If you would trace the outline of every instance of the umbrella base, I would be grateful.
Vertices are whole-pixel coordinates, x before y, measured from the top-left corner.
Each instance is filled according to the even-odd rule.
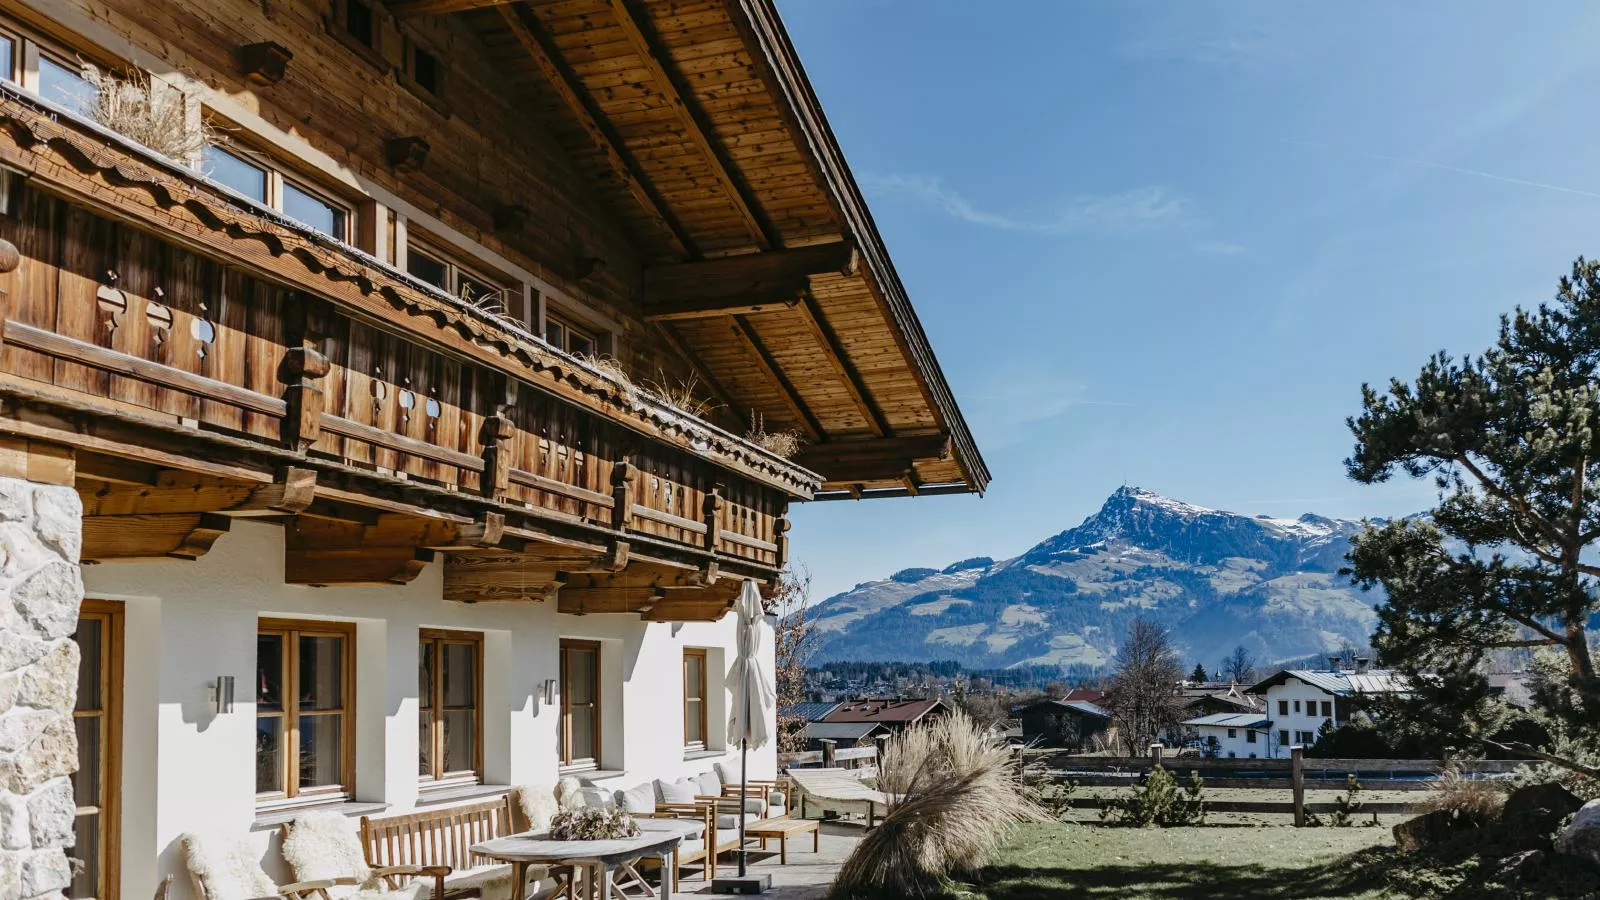
[[[771,875],[766,873],[741,876],[720,876],[714,879],[712,885],[712,893],[721,894],[737,894],[744,895],[765,893],[771,886]]]

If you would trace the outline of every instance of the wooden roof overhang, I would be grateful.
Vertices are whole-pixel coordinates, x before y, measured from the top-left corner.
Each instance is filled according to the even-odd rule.
[[[242,200],[113,133],[0,84],[0,165],[11,174],[0,237],[12,244],[0,321],[0,469],[76,485],[85,503],[84,561],[199,557],[239,517],[266,518],[286,527],[285,580],[312,585],[405,583],[442,555],[446,598],[464,602],[553,600],[564,613],[629,612],[660,620],[712,620],[728,611],[745,576],[770,586],[786,559],[786,502],[811,496],[820,480],[811,472],[637,393],[505,322],[421,284],[370,257]],[[383,359],[407,356],[420,379],[436,379],[425,417],[377,401],[412,381],[360,371],[355,355]]]
[[[825,478],[816,499],[984,491],[990,476],[771,0],[388,0],[396,16],[456,15],[474,31],[511,88],[531,96],[581,169],[630,230],[646,259],[641,311],[736,414],[759,414],[768,430],[794,429],[805,441],[799,461]]]

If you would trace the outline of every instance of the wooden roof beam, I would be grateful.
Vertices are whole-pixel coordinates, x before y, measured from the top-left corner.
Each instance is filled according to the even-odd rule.
[[[601,113],[580,92],[578,78],[565,63],[540,21],[520,4],[497,6],[509,32],[519,43],[604,157],[613,174],[656,225],[677,256],[687,257],[699,254],[693,242],[650,183],[641,173],[625,144],[606,122]]]
[[[914,467],[918,460],[947,460],[951,452],[951,440],[949,434],[828,442],[804,447],[796,459],[798,463],[822,475],[828,484],[894,481],[904,483],[909,478],[915,478]]]
[[[750,354],[763,374],[777,389],[779,395],[810,442],[821,441],[825,433],[821,423],[804,403],[794,386],[780,368],[761,339],[742,316],[733,316],[731,329],[734,335]]]
[[[516,0],[387,0],[384,7],[397,18],[404,18],[452,14],[508,4]]]
[[[758,210],[747,187],[735,175],[731,161],[725,150],[712,144],[714,132],[709,120],[699,108],[690,105],[682,79],[667,69],[668,54],[652,34],[647,34],[630,0],[608,0],[615,20],[632,46],[642,66],[650,74],[656,88],[673,108],[684,125],[689,139],[704,158],[743,223],[759,246],[776,248],[780,243],[775,227]]]
[[[854,245],[844,240],[793,248],[741,254],[699,261],[646,267],[644,274],[644,301],[648,304],[664,304],[698,299],[705,296],[733,296],[755,292],[769,286],[781,287],[785,291],[806,289],[811,276],[831,274],[851,275],[858,271],[859,255]]]
[[[813,297],[807,292],[795,308],[819,346],[824,357],[845,386],[857,408],[861,411],[873,433],[880,438],[888,435],[892,429],[885,415],[869,393],[863,378],[850,359],[842,342],[822,316]]]

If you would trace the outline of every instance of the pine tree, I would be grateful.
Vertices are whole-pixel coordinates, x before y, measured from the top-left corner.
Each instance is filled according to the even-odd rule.
[[[1189,679],[1194,682],[1204,682],[1208,681],[1207,673],[1202,663],[1197,663]]]
[[[1351,572],[1363,587],[1381,586],[1388,596],[1373,643],[1383,660],[1411,678],[1410,694],[1394,701],[1409,722],[1600,778],[1600,769],[1573,749],[1600,744],[1600,691],[1589,633],[1599,611],[1595,546],[1600,539],[1600,486],[1590,474],[1600,474],[1600,263],[1579,258],[1550,303],[1503,318],[1495,346],[1478,356],[1457,360],[1440,351],[1425,364],[1413,384],[1392,380],[1385,394],[1364,385],[1361,415],[1348,420],[1357,444],[1346,464],[1350,477],[1364,483],[1386,482],[1398,472],[1436,482],[1440,499],[1429,515],[1370,527],[1354,541]],[[1504,648],[1531,648],[1544,669],[1533,694],[1554,740],[1539,746],[1498,736],[1511,710],[1491,693],[1485,671],[1492,654]]]

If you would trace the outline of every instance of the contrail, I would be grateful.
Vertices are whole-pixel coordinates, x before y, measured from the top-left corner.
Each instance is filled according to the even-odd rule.
[[[1279,139],[1282,143],[1324,150],[1329,150],[1374,159],[1401,163],[1451,172],[1500,182],[1599,199],[1600,193],[1501,175],[1439,163],[1360,150],[1349,150],[1315,142],[1286,139]]]

